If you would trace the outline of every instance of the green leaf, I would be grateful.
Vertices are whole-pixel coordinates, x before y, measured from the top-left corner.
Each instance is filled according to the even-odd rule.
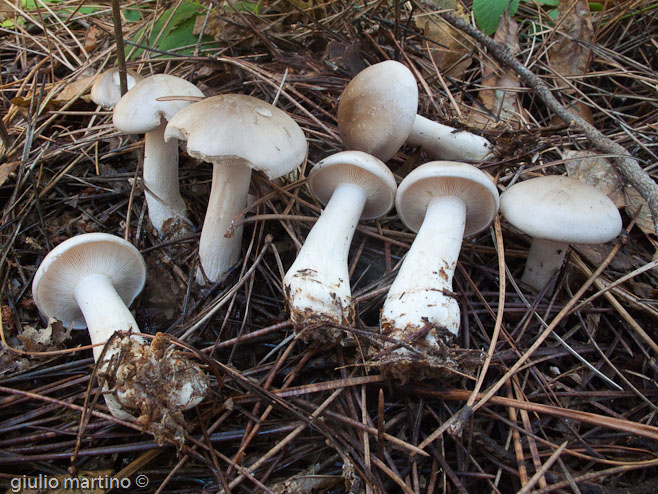
[[[590,11],[595,12],[599,12],[603,11],[604,5],[603,3],[593,2],[591,2],[589,3]]]
[[[233,6],[227,4],[227,11],[231,12],[234,11],[248,12],[259,16],[262,6],[263,0],[259,0],[258,2],[244,1],[239,1],[234,3]]]
[[[510,15],[513,15],[517,12],[520,0],[473,0],[473,13],[478,27],[487,35],[493,35],[498,27],[499,21],[503,13],[507,10]]]
[[[559,2],[559,0],[524,0],[525,2],[530,3],[536,3],[544,5],[553,6],[558,6]]]
[[[127,22],[138,22],[142,17],[140,11],[137,9],[125,9],[127,10],[122,10],[121,12],[123,19]]]

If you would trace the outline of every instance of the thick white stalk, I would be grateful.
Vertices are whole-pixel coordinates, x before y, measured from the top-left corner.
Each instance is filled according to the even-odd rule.
[[[143,177],[149,217],[154,227],[161,233],[164,224],[168,219],[182,218],[186,217],[186,206],[180,193],[178,139],[171,139],[167,142],[164,141],[164,133],[166,121],[156,129],[145,134]]]
[[[522,281],[539,291],[544,288],[554,274],[561,269],[568,247],[568,243],[538,238],[534,238],[531,245],[523,275],[522,276]],[[547,293],[552,293],[554,286],[554,280],[547,289]]]
[[[322,214],[309,233],[295,261],[284,277],[284,287],[293,322],[297,324],[314,321],[322,321],[340,324],[352,324],[354,315],[349,278],[348,255],[352,239],[366,201],[366,193],[361,187],[351,184],[341,184],[334,191]],[[340,332],[327,338],[338,337]]]
[[[492,147],[489,140],[466,131],[461,131],[428,119],[419,115],[416,115],[409,135],[406,140],[407,144],[414,146],[421,146],[425,151],[439,159],[465,161],[480,161],[484,159],[491,153]]]
[[[199,248],[200,262],[206,277],[212,282],[216,281],[239,259],[243,227],[236,227],[230,239],[224,236],[234,219],[244,208],[247,202],[251,173],[251,169],[247,165],[218,162],[213,164],[213,172],[211,190],[208,206],[202,229]],[[197,283],[202,284],[207,283],[199,270],[197,274]]]
[[[139,332],[139,328],[132,314],[116,291],[109,278],[101,274],[91,274],[81,279],[74,290],[74,296],[82,312],[87,324],[92,344],[106,343],[115,331],[130,331]],[[104,397],[107,405],[112,415],[123,420],[134,420],[134,416],[126,411],[117,398],[112,394],[105,393]],[[106,350],[103,362],[99,364],[99,371],[104,372],[112,356],[118,352],[120,347],[118,343]],[[93,351],[95,362],[99,359],[104,347],[100,346],[94,346]],[[135,335],[130,337],[139,343],[143,343],[143,338]],[[108,391],[108,387],[104,385],[104,391]]]
[[[381,326],[385,335],[401,340],[428,326],[432,328],[423,339],[417,341],[413,344],[425,350],[439,349],[447,336],[446,331],[451,335],[457,335],[460,323],[460,310],[456,300],[444,292],[452,292],[452,281],[463,238],[466,210],[466,205],[459,197],[437,197],[429,203],[424,220],[391,288],[384,303],[381,316]],[[402,347],[393,352],[401,356],[406,355],[410,352]]]

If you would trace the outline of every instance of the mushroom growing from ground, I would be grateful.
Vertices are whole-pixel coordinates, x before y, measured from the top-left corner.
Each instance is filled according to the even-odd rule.
[[[359,219],[375,219],[387,213],[393,206],[396,188],[394,176],[385,164],[376,158],[360,151],[345,151],[330,156],[317,163],[309,174],[308,184],[314,196],[322,203],[326,205],[320,217],[309,233],[295,261],[286,274],[283,281],[284,291],[290,310],[290,316],[296,328],[303,329],[308,323],[321,322],[329,324],[350,325],[354,324],[354,309],[351,294],[348,266],[349,249]],[[342,331],[323,327],[311,333],[304,331],[302,339],[334,342],[342,340]]]
[[[91,100],[96,104],[106,108],[113,108],[117,103],[121,97],[119,75],[119,68],[111,68],[97,75],[91,87],[90,96]],[[130,90],[138,81],[142,79],[142,76],[132,70],[128,70],[126,74],[127,86]]]
[[[533,238],[525,268],[521,280],[537,290],[543,289],[560,269],[567,251],[569,243],[584,244],[598,244],[607,242],[619,235],[622,227],[621,216],[613,201],[604,193],[592,185],[564,176],[544,176],[517,183],[507,189],[501,196],[501,213],[514,226]],[[547,289],[548,293],[553,292],[554,280]]]
[[[438,159],[480,161],[484,159],[491,153],[492,147],[489,140],[466,131],[460,131],[430,120],[417,114],[418,102],[418,90],[414,76],[409,69],[399,62],[389,60],[372,65],[359,73],[348,83],[339,101],[337,115],[339,131],[344,144],[349,149],[359,150],[373,155],[384,161],[389,160],[406,141],[409,145],[420,146]]]
[[[88,328],[92,344],[106,343],[116,332],[139,332],[138,326],[128,307],[144,287],[146,270],[144,261],[138,250],[128,242],[118,237],[103,233],[89,233],[70,238],[57,246],[44,258],[34,277],[32,290],[35,303],[43,315],[59,319],[66,328]],[[139,335],[130,335],[124,338],[114,338],[106,349],[102,361],[98,362],[103,352],[103,346],[95,346],[93,351],[100,376],[108,378],[103,388],[106,403],[113,416],[123,420],[135,420],[135,411],[141,417],[146,415],[149,420],[167,420],[180,411],[197,405],[205,396],[209,380],[198,365],[181,356],[177,352],[163,351],[161,342],[154,349]]]
[[[180,193],[178,165],[179,161],[178,142],[175,138],[165,142],[164,133],[167,122],[178,112],[204,95],[194,84],[175,76],[164,74],[157,74],[140,81],[119,100],[114,109],[113,121],[115,126],[119,131],[131,134],[145,134],[144,145],[143,180],[150,221],[160,234],[172,227],[176,221],[184,221],[186,214],[186,205]],[[166,98],[180,97],[181,99],[166,100]]]
[[[396,196],[396,207],[399,217],[406,226],[417,234],[386,297],[381,314],[380,328],[383,335],[408,344],[417,349],[418,354],[403,346],[396,348],[391,341],[384,342],[384,350],[378,363],[384,372],[404,380],[414,377],[420,379],[444,373],[442,369],[451,367],[449,348],[454,347],[460,324],[460,308],[452,293],[452,280],[464,236],[474,235],[487,228],[497,213],[499,199],[497,189],[488,175],[473,166],[456,162],[433,161],[420,166],[407,175],[400,184]]]
[[[192,104],[179,112],[168,124],[165,133],[165,139],[177,138],[187,141],[187,153],[191,156],[213,164],[213,171],[211,191],[200,239],[199,252],[201,268],[197,274],[197,283],[216,282],[239,259],[242,234],[242,227],[235,228],[231,237],[225,237],[226,230],[246,205],[252,169],[260,170],[271,180],[291,172],[306,159],[307,142],[301,129],[287,113],[255,97],[236,94],[226,94],[208,98]]]

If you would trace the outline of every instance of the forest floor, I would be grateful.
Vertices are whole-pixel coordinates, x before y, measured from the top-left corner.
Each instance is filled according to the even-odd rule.
[[[277,105],[291,115],[308,137],[308,159],[294,172],[274,182],[255,172],[251,189],[254,199],[238,220],[244,227],[241,262],[214,286],[202,290],[195,282],[199,236],[209,196],[212,167],[187,156],[181,144],[180,184],[195,231],[162,239],[148,221],[140,172],[144,136],[127,136],[113,128],[111,111],[91,103],[88,92],[95,75],[118,63],[110,2],[37,1],[0,4],[1,37],[0,268],[3,342],[0,351],[0,483],[10,492],[65,492],[28,483],[41,476],[56,485],[77,476],[112,478],[127,492],[245,492],[462,493],[497,492],[650,493],[658,491],[658,304],[657,242],[651,216],[640,194],[617,173],[612,156],[598,153],[578,126],[561,120],[517,74],[462,31],[451,27],[436,13],[443,7],[426,2],[285,0],[265,2],[126,1],[121,9],[126,66],[144,76],[166,72],[189,80],[209,96],[230,93],[248,94]],[[308,344],[296,338],[284,300],[282,279],[322,208],[304,181],[316,162],[343,149],[336,122],[336,107],[346,83],[365,67],[390,58],[410,66],[419,83],[421,115],[489,138],[496,154],[478,166],[493,178],[500,193],[515,182],[542,175],[569,175],[600,187],[617,203],[623,217],[624,233],[607,245],[572,246],[553,293],[538,293],[520,281],[531,239],[501,219],[463,244],[452,288],[462,314],[459,346],[477,361],[473,370],[449,379],[400,382],[367,365],[367,345],[379,345],[379,311],[413,236],[394,213],[358,225],[350,256],[351,285],[356,302],[356,323],[344,328],[346,345]],[[201,405],[185,413],[186,429],[182,444],[109,416],[92,378],[93,362],[87,331],[70,330],[41,317],[32,297],[32,279],[45,254],[65,239],[88,232],[106,232],[129,240],[144,256],[148,271],[145,289],[131,308],[143,334],[165,333],[208,369],[211,391]],[[595,3],[564,1],[522,2],[513,17],[502,17],[494,37],[541,79],[563,105],[627,150],[650,177],[658,171],[658,4],[649,0]],[[405,145],[388,163],[398,182],[418,165],[432,159],[420,149]],[[470,21],[468,7],[458,7],[455,14]],[[84,492],[109,492],[100,484]]]

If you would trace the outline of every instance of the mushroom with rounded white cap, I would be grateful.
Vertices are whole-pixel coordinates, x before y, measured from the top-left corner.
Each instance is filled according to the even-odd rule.
[[[118,237],[103,233],[89,233],[70,238],[57,246],[44,258],[34,277],[32,286],[34,301],[42,314],[60,320],[65,327],[88,328],[92,345],[105,343],[117,332],[139,332],[138,326],[128,307],[144,287],[146,271],[144,260],[138,250],[128,242]],[[98,373],[105,376],[112,368],[117,372],[112,387],[106,383],[103,388],[106,403],[113,416],[123,420],[135,420],[134,412],[145,413],[154,400],[158,401],[156,408],[160,414],[167,408],[171,413],[196,406],[204,398],[208,384],[208,378],[197,365],[182,357],[170,353],[161,355],[159,359],[140,335],[130,335],[126,338],[114,338],[105,351],[102,361],[98,363]],[[93,353],[97,362],[103,354],[103,346],[94,346]],[[145,373],[150,375],[150,382],[140,382],[134,378]],[[157,384],[164,384],[168,389],[158,389]],[[169,407],[162,407],[164,400]],[[128,362],[126,355],[133,356]]]
[[[206,280],[216,282],[239,258],[242,233],[242,227],[235,228],[231,237],[226,237],[225,233],[234,219],[246,205],[252,169],[260,170],[271,180],[291,172],[306,159],[307,144],[303,131],[287,113],[255,97],[236,94],[224,94],[193,103],[175,115],[166,127],[165,139],[177,138],[187,141],[187,153],[191,156],[213,164],[211,192],[200,239],[199,252],[201,268],[197,274],[197,282],[204,285]]]
[[[172,221],[183,221],[186,216],[186,206],[180,192],[178,162],[179,162],[178,141],[174,139],[165,142],[164,133],[167,122],[179,111],[205,95],[195,85],[181,78],[166,74],[156,74],[140,81],[119,100],[114,109],[113,118],[114,125],[119,131],[131,134],[145,134],[144,147],[143,177],[148,214],[152,224],[161,235],[167,228],[173,227]]]
[[[516,183],[501,194],[501,212],[508,222],[533,238],[528,257],[521,280],[539,291],[544,288],[560,269],[570,243],[581,244],[595,244],[608,242],[618,236],[622,227],[621,216],[613,201],[604,193],[592,185],[564,176],[544,176]],[[554,280],[546,290],[552,292]]]
[[[498,211],[499,197],[496,187],[487,174],[468,164],[455,162],[434,161],[421,165],[406,176],[399,185],[396,197],[396,207],[399,217],[406,226],[417,234],[386,297],[381,314],[380,327],[382,334],[388,337],[378,363],[384,372],[404,380],[414,375],[421,378],[443,373],[443,369],[452,367],[446,352],[453,345],[460,326],[460,310],[457,301],[451,296],[453,275],[464,237],[475,235],[489,226]],[[390,338],[410,345],[419,351],[415,352],[406,347],[393,345]]]
[[[405,142],[411,145],[420,146],[436,158],[448,160],[458,160],[481,161],[491,153],[492,147],[489,140],[466,131],[460,131],[430,120],[417,114],[418,102],[418,90],[414,76],[408,68],[399,62],[389,60],[372,65],[359,73],[349,82],[340,98],[337,115],[339,131],[346,148],[363,151],[373,155],[384,161],[389,160]]]
[[[329,324],[350,325],[354,323],[354,309],[349,281],[348,258],[350,245],[359,220],[377,218],[388,212],[393,206],[396,188],[394,176],[385,164],[375,157],[360,151],[344,151],[330,156],[317,163],[309,173],[308,184],[313,194],[325,207],[320,217],[309,233],[296,259],[283,279],[284,292],[290,309],[290,317],[296,328],[302,328],[311,322],[321,322]],[[329,342],[341,341],[342,331],[328,329],[324,327],[312,333],[303,332],[302,339]]]
[[[96,104],[106,108],[113,108],[117,103],[121,97],[119,74],[119,68],[111,68],[97,75],[91,87],[90,96],[91,100]],[[142,79],[142,76],[132,70],[128,70],[126,74],[127,90],[131,89],[136,83]]]

